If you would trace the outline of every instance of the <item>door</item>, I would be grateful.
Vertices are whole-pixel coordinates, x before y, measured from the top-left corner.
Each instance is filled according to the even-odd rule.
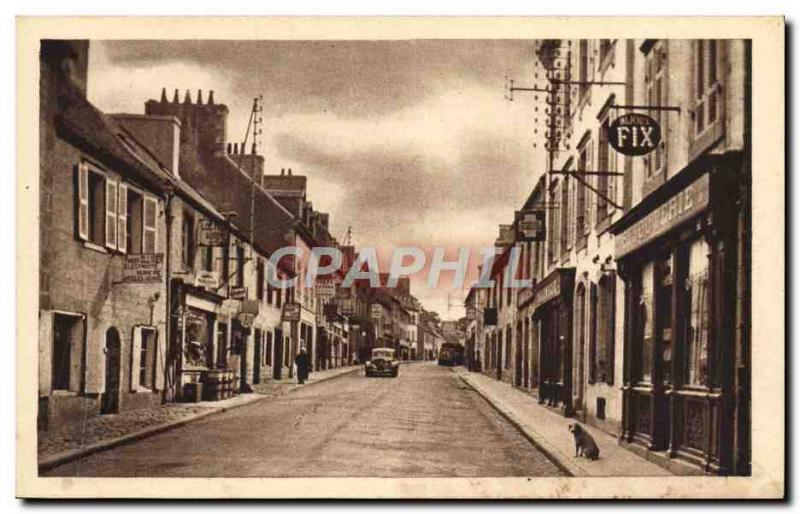
[[[248,334],[249,330],[243,327],[239,322],[235,320],[233,325],[234,341],[234,345],[239,353],[240,375],[240,392],[249,392],[250,388],[247,379],[249,368],[247,345]]]
[[[120,340],[118,331],[114,327],[107,329],[106,338],[105,391],[102,397],[101,414],[119,413],[120,375],[121,352],[120,345]]]
[[[283,354],[283,338],[281,329],[275,329],[274,344],[273,369],[273,378],[279,381],[282,377],[282,370],[284,357]]]
[[[260,329],[256,329],[255,332],[254,351],[253,368],[253,384],[260,384],[260,376],[262,360],[262,333]]]
[[[587,324],[586,291],[584,284],[579,284],[575,297],[575,323],[576,321],[574,342],[575,368],[573,377],[574,391],[573,401],[575,409],[582,412],[585,411],[584,401],[585,395],[585,363],[586,359],[585,345],[587,330]]]

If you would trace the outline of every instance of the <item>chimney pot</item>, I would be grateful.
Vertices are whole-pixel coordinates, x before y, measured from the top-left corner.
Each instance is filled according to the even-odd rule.
[[[179,101],[179,91],[176,87],[174,94],[172,102],[174,103],[178,103]]]
[[[290,168],[288,168],[288,176],[292,176],[292,169]]]
[[[281,176],[284,176],[285,174],[285,170],[283,167],[281,170]]]
[[[165,103],[167,102],[166,93],[166,88],[164,87],[162,87],[161,97],[160,101],[161,103]]]
[[[202,104],[202,90],[200,89],[198,89],[197,98],[197,104],[200,105]]]
[[[191,102],[190,92],[187,88],[184,100],[185,105],[186,104],[190,104]]]
[[[232,148],[232,146],[230,142],[228,143],[227,144],[227,153],[230,154],[231,154]]]
[[[208,105],[213,105],[214,103],[214,91],[212,90],[209,91],[208,101]]]
[[[238,143],[234,143],[233,149],[233,153],[236,154],[238,154]]]

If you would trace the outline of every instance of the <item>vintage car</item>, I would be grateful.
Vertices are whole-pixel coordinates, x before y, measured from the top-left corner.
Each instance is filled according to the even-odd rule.
[[[383,376],[398,377],[399,363],[395,356],[395,350],[391,348],[373,348],[371,358],[365,364],[365,373],[367,377],[376,376]]]

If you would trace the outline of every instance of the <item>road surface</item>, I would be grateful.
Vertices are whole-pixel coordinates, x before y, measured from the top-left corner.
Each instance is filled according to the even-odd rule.
[[[292,393],[212,416],[148,438],[84,458],[49,471],[47,476],[234,477],[304,477],[319,476],[414,477],[555,476],[562,472],[485,401],[448,369],[429,363],[402,364],[398,378],[366,378],[362,371],[301,388]]]

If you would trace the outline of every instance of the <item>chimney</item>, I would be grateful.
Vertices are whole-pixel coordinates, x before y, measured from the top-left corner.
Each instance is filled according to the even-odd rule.
[[[162,87],[161,97],[160,101],[161,103],[165,103],[167,102],[166,93],[166,88],[164,87]]]
[[[187,88],[184,100],[185,105],[186,104],[191,104],[190,92]]]
[[[212,90],[209,91],[208,101],[208,105],[213,105],[214,103],[214,91]]]
[[[233,148],[233,154],[238,154],[238,143],[234,143]]]
[[[288,168],[288,176],[292,176],[292,172],[291,168]]]
[[[228,143],[227,144],[227,154],[231,154],[232,148],[232,146],[230,142]]]
[[[179,91],[176,87],[174,94],[172,102],[176,104],[179,103]]]
[[[245,148],[246,146],[244,141],[243,141],[240,146],[240,152],[241,154],[245,154],[246,152]]]
[[[196,101],[198,105],[202,105],[202,90],[200,89],[198,89],[197,97],[197,101]]]
[[[285,169],[282,168],[281,170],[281,174],[279,175],[284,176],[285,174]]]

